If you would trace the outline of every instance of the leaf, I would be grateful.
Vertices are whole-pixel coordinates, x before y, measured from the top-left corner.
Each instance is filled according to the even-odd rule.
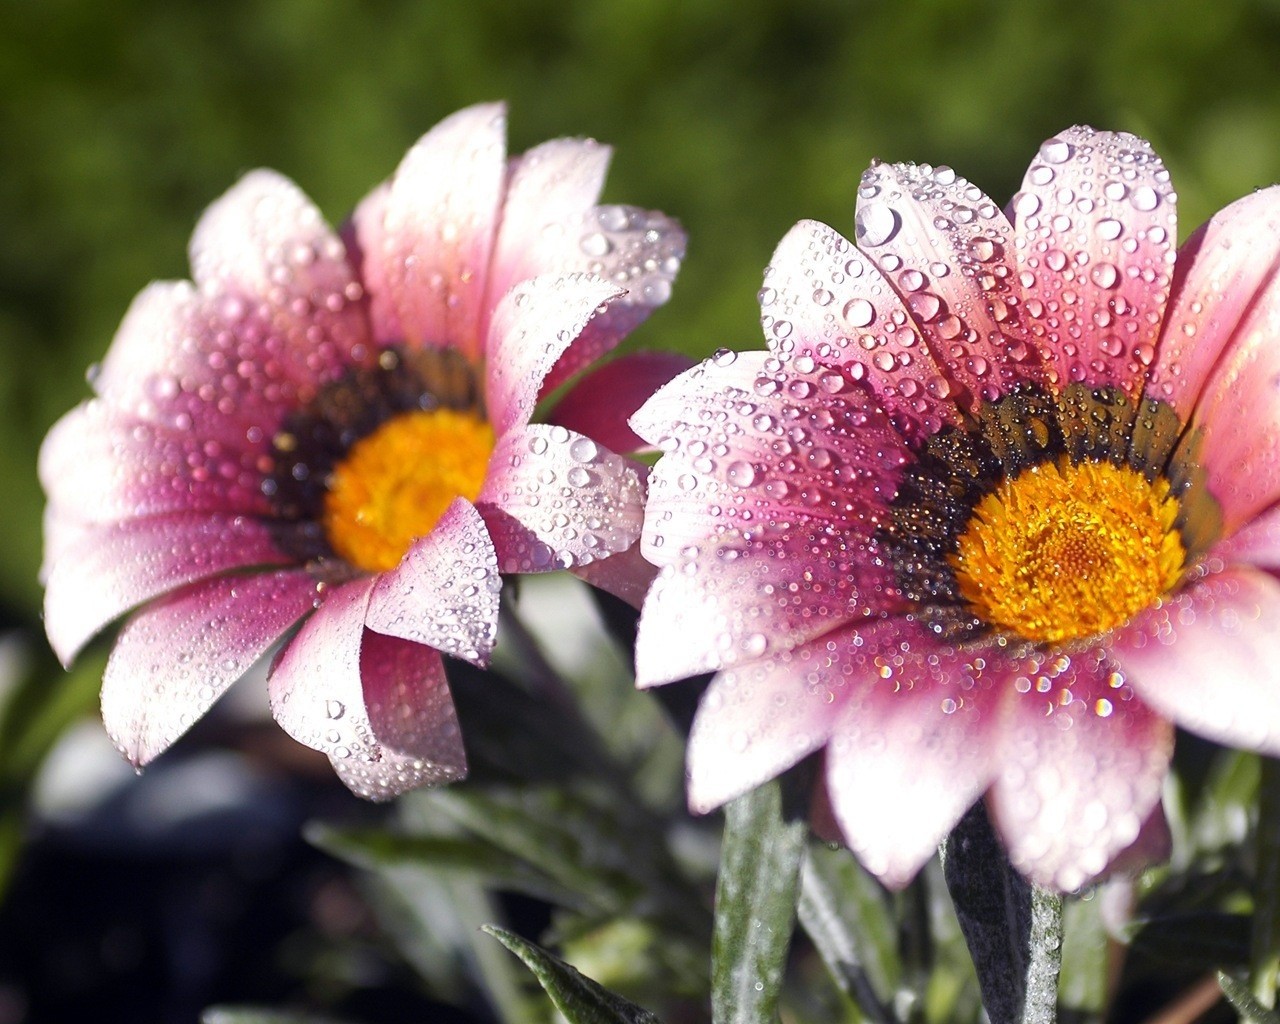
[[[482,930],[499,941],[530,969],[562,1015],[572,1024],[661,1024],[656,1015],[607,990],[549,952],[507,930],[487,924]]]
[[[201,1014],[201,1024],[342,1024],[339,1019],[299,1012],[271,1010],[257,1007],[228,1005],[210,1007]]]
[[[795,917],[800,868],[808,828],[803,816],[792,812],[789,798],[794,790],[807,789],[808,771],[792,771],[783,779],[767,783],[727,804],[720,872],[717,885],[712,956],[712,1007],[714,1024],[768,1024],[775,1021],[786,959]]]
[[[976,804],[966,813],[943,845],[943,873],[976,968],[985,1008],[992,1024],[1052,1024],[1056,1019],[1057,986],[1062,950],[1062,897],[1032,885],[1012,867],[992,828],[982,803]]]
[[[1280,1013],[1265,1007],[1255,998],[1245,983],[1234,977],[1220,971],[1217,977],[1226,999],[1240,1015],[1241,1020],[1247,1024],[1280,1024]]]
[[[1064,1010],[1100,1017],[1106,1008],[1108,997],[1108,977],[1111,949],[1102,914],[1103,899],[1096,893],[1085,898],[1069,900],[1064,908],[1064,932],[1061,976],[1059,983],[1059,999]]]
[[[1261,760],[1261,780],[1258,790],[1258,820],[1256,834],[1256,867],[1254,883],[1250,968],[1250,980],[1254,992],[1265,1002],[1274,1003],[1277,985],[1277,972],[1280,967],[1280,761],[1264,756]]]
[[[833,850],[824,846],[810,846],[801,873],[801,892],[798,908],[798,918],[839,986],[872,1020],[888,1024],[896,1019],[886,1002],[899,974],[896,949],[896,928],[882,889],[847,850]]]

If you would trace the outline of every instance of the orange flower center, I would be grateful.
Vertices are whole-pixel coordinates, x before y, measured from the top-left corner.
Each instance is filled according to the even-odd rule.
[[[1014,478],[1006,478],[977,504],[950,560],[961,595],[973,613],[995,628],[1034,642],[1051,643],[1087,637],[1118,626],[1176,586],[1187,557],[1175,520],[1180,507],[1163,476],[1152,481],[1128,467],[1105,462],[1085,462],[1075,465],[1065,458],[1033,466]]]
[[[476,499],[481,489],[496,437],[490,424],[473,413],[444,408],[430,411],[409,411],[395,416],[353,445],[329,476],[324,500],[323,523],[330,545],[339,556],[360,569],[373,572],[394,568],[414,541],[429,533],[455,498]]]

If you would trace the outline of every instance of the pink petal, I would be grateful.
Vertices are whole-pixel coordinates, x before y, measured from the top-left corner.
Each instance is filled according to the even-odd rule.
[[[362,798],[382,802],[413,788],[456,781],[466,775],[466,760],[458,722],[439,653],[431,648],[400,639],[366,631],[360,653],[360,669],[363,682],[363,708],[373,742],[369,751],[377,756],[341,755],[334,749],[329,750],[331,763],[345,785]]]
[[[1140,826],[1158,800],[1172,749],[1173,727],[1133,695],[1113,661],[1095,650],[1074,655],[1037,655],[1009,667],[1000,685],[1008,687],[997,757],[1000,768],[988,798],[993,817],[1015,867],[1040,884],[1064,890],[1074,890],[1099,873],[1139,836]]]
[[[689,739],[687,758],[689,808],[705,814],[782,772],[827,743],[846,703],[857,702],[871,685],[873,669],[854,655],[856,645],[865,641],[859,630],[849,629],[832,633],[807,644],[719,672],[704,693]],[[872,639],[884,630],[880,623],[866,626]]]
[[[1275,666],[1280,658],[1280,585],[1272,575],[1240,565],[1213,574],[1141,615],[1116,637],[1112,654],[1143,701],[1184,728],[1228,745],[1280,755],[1280,702],[1277,698]]]
[[[1273,294],[1280,265],[1280,188],[1271,187],[1237,200],[1200,227],[1179,250],[1168,312],[1165,317],[1156,362],[1151,371],[1147,394],[1170,403],[1185,422],[1189,418],[1204,382],[1225,351],[1235,343],[1243,321],[1261,304],[1274,305]]]
[[[826,756],[826,783],[834,815],[846,839],[864,865],[892,888],[906,885],[933,854],[944,837],[989,784],[996,770],[995,741],[999,733],[1001,695],[984,663],[999,665],[999,653],[986,659],[939,645],[913,621],[894,619],[846,636],[830,672],[852,673],[865,681],[864,689],[841,709]]]
[[[272,510],[261,489],[262,474],[261,455],[253,450],[233,451],[189,431],[178,432],[153,423],[126,420],[102,400],[95,399],[78,406],[55,424],[40,447],[39,477],[51,504],[68,506],[84,521],[109,522],[127,518],[178,512],[219,512],[231,514],[268,515]]]
[[[620,453],[634,452],[644,447],[644,443],[628,426],[627,420],[657,390],[693,364],[684,354],[660,351],[640,351],[622,356],[586,374],[570,388],[556,404],[549,421],[590,437],[611,450]]]
[[[1280,569],[1280,504],[1270,508],[1214,547],[1211,556],[1228,564],[1238,562],[1275,571]]]
[[[1169,294],[1176,239],[1176,197],[1163,164],[1144,139],[1124,133],[1099,132],[1087,127],[1074,127],[1045,142],[1027,173],[1021,191],[1011,203],[1016,227],[1015,252],[1031,327],[1061,386],[1082,381],[1092,386],[1116,386],[1135,398],[1154,358],[1156,338]]]
[[[47,580],[44,607],[45,625],[52,647],[64,664],[69,664],[84,643],[107,624],[130,609],[178,587],[237,568],[288,564],[289,558],[278,549],[266,524],[249,518],[202,515],[173,515],[130,520],[91,531],[66,549],[51,567]]]
[[[840,364],[852,380],[866,380],[887,411],[895,427],[909,440],[932,435],[946,425],[955,425],[959,419],[955,389],[928,353],[915,326],[907,320],[899,326],[895,318],[905,318],[905,309],[875,264],[832,228],[814,221],[801,221],[788,232],[773,254],[760,295],[764,331],[771,350],[799,366]]]
[[[406,333],[401,323],[390,285],[390,264],[376,255],[387,251],[385,219],[387,202],[390,195],[390,182],[384,182],[372,191],[360,202],[343,229],[342,236],[349,252],[349,258],[356,270],[368,296],[369,319],[374,340],[381,346],[397,344],[405,339]],[[371,251],[376,258],[366,258]]]
[[[372,631],[421,644],[480,666],[487,664],[496,636],[501,581],[494,547],[478,511],[463,499],[455,500],[428,535],[416,541],[396,568],[380,576],[372,593],[365,624]]]
[[[1274,343],[1280,331],[1280,286],[1257,291],[1250,306],[1235,326],[1231,344],[1224,350],[1204,386],[1196,406],[1188,439],[1194,442],[1199,433],[1199,462],[1206,472],[1208,488],[1221,507],[1224,532],[1228,536],[1280,499],[1280,347]]]
[[[591,139],[558,139],[541,144],[510,161],[506,194],[492,260],[487,306],[492,307],[514,286],[524,279],[586,270],[584,219],[590,214],[604,184],[612,149]]]
[[[164,751],[210,708],[219,697],[300,618],[314,606],[316,583],[305,571],[287,570],[249,576],[223,577],[199,582],[155,601],[131,617],[119,635],[104,674],[102,690],[102,714],[108,732],[119,749],[136,766],[144,765]]]
[[[505,295],[494,314],[487,344],[486,401],[489,417],[499,435],[529,423],[547,373],[600,308],[621,294],[618,288],[597,278],[581,275],[559,277],[544,277],[522,282]]]
[[[491,457],[489,473],[476,504],[487,525],[503,572],[535,572],[579,566],[627,549],[638,539],[643,515],[644,486],[632,462],[604,449],[591,439],[557,426],[533,425],[501,435]]]
[[[992,401],[1024,381],[1040,381],[1044,377],[1028,328],[1017,305],[1019,290],[1011,265],[1014,259],[1012,228],[995,202],[949,168],[898,164],[874,164],[863,175],[859,190],[855,237],[862,252],[876,262],[901,297],[935,359],[962,393],[956,397],[973,413],[982,401]]]
[[[380,222],[365,219],[378,208],[362,208],[356,227],[369,289],[373,292],[375,307],[389,298],[408,343],[455,348],[474,362],[482,357],[481,315],[505,178],[505,109],[499,104],[473,106],[448,117],[425,135],[402,160],[392,181]]]
[[[638,541],[626,550],[574,569],[574,574],[592,586],[612,594],[636,608],[640,608],[658,570],[642,556]]]

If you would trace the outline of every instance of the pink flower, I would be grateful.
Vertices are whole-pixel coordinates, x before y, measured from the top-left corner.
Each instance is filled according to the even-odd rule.
[[[47,495],[45,622],[51,643],[65,664],[107,623],[136,608],[118,636],[103,681],[103,716],[114,742],[138,766],[165,750],[255,661],[297,625],[270,671],[270,707],[286,732],[327,754],[347,786],[373,800],[463,775],[465,760],[441,654],[484,665],[495,641],[500,573],[575,567],[618,589],[633,585],[622,558],[615,574],[602,567],[639,537],[644,485],[636,467],[604,446],[633,447],[623,418],[674,369],[656,356],[599,371],[612,387],[605,395],[587,379],[568,390],[563,417],[532,424],[535,405],[601,355],[666,299],[684,248],[681,228],[662,214],[596,203],[610,153],[592,140],[555,140],[508,161],[503,107],[472,107],[444,120],[409,151],[393,178],[363,201],[341,239],[291,181],[269,171],[253,171],[204,213],[190,244],[194,283],[154,283],[136,298],[93,382],[96,395],[55,424],[40,453]]]
[[[1015,865],[1038,882],[1071,889],[1102,871],[1157,809],[1176,724],[1225,743],[1280,755],[1280,375],[1280,189],[1265,189],[1224,209],[1175,253],[1175,198],[1164,165],[1138,137],[1074,128],[1044,144],[1007,213],[947,167],[873,164],[860,182],[855,245],[821,223],[800,222],[777,247],[760,296],[769,352],[721,353],[667,385],[632,418],[632,428],[666,452],[652,474],[641,551],[663,568],[644,604],[636,661],[642,686],[715,670],[690,737],[688,798],[695,811],[712,809],[822,748],[833,817],[866,866],[895,887],[910,879],[965,810],[982,794]]]

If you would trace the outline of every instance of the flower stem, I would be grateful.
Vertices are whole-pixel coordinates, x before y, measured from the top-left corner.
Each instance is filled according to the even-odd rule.
[[[1062,953],[1062,897],[1030,883],[1014,869],[995,835],[981,802],[968,811],[945,842],[942,850],[944,874],[979,980],[983,1001],[991,1024],[1053,1024],[1057,1016],[1057,985]]]
[[[1254,995],[1267,1009],[1275,1006],[1277,987],[1277,973],[1280,968],[1280,760],[1263,756],[1261,760],[1261,775],[1259,783],[1259,812],[1256,837],[1256,865],[1250,963],[1250,984]]]

